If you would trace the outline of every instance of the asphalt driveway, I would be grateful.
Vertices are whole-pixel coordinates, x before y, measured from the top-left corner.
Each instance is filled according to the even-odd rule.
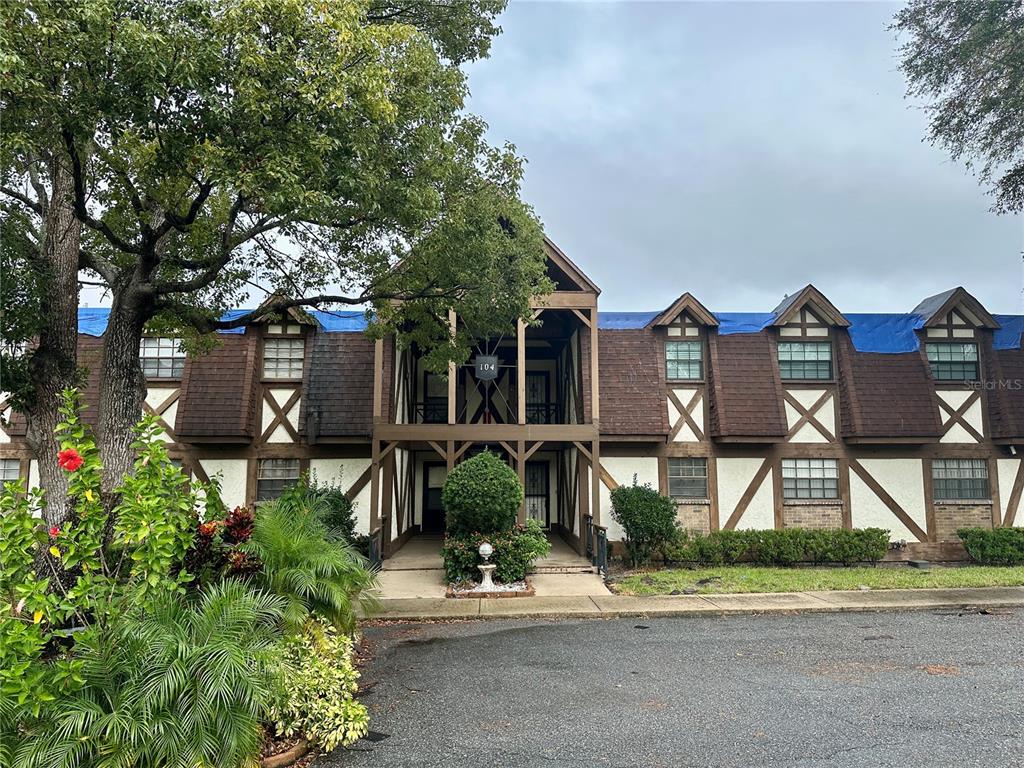
[[[364,741],[316,761],[321,768],[348,766],[555,766],[1007,766],[1024,764],[1024,612],[967,613],[947,612],[554,621],[492,621],[457,624],[408,624],[367,628],[366,636],[378,654],[363,679],[375,684],[365,697],[379,741]]]

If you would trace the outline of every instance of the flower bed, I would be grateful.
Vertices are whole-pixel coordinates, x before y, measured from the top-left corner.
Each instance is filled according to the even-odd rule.
[[[458,582],[448,585],[445,597],[454,599],[469,598],[504,598],[531,597],[536,594],[531,580],[527,578],[521,581],[502,584],[495,584],[495,590],[482,590],[479,584],[472,582]]]

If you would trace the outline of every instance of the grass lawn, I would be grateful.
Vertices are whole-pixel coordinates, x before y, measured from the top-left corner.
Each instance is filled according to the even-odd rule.
[[[1024,585],[1024,567],[991,567],[987,566],[937,567],[926,571],[910,567],[790,568],[727,566],[707,569],[672,569],[631,574],[618,581],[613,588],[620,593],[634,595],[667,595],[675,592],[705,594],[788,592],[826,590],[856,590],[862,586],[874,589],[951,588]]]

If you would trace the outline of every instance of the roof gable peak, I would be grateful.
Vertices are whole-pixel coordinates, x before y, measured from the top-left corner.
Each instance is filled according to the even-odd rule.
[[[773,311],[774,319],[770,325],[777,326],[784,325],[798,317],[801,310],[809,306],[822,321],[828,325],[839,327],[849,327],[850,323],[828,298],[811,283],[798,292],[786,297]]]
[[[950,312],[956,309],[960,309],[969,316],[964,318],[979,328],[997,329],[1001,327],[1000,323],[985,309],[983,305],[962,286],[959,286],[922,300],[911,313],[923,318],[923,327],[933,327],[943,323]]]
[[[667,308],[648,323],[648,327],[657,327],[666,326],[673,323],[682,313],[686,312],[700,324],[706,326],[717,327],[720,323],[713,313],[709,310],[690,293],[686,292],[679,297]]]

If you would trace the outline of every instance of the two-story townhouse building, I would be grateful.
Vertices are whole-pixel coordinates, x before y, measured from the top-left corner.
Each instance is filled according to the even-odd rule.
[[[466,457],[485,448],[503,455],[518,473],[527,494],[519,516],[537,520],[580,552],[596,529],[615,542],[623,535],[611,516],[610,493],[619,483],[649,483],[676,500],[680,524],[694,530],[801,527],[883,527],[899,545],[892,557],[962,558],[955,530],[962,526],[1015,526],[1024,486],[1024,353],[1020,345],[1024,315],[993,315],[961,287],[924,300],[909,313],[844,314],[811,285],[785,298],[772,312],[712,312],[688,292],[663,311],[599,313],[597,286],[553,243],[546,241],[547,271],[556,288],[504,337],[481,342],[467,363],[439,376],[424,368],[419,350],[368,338],[362,312],[295,312],[223,334],[212,352],[187,357],[174,339],[145,338],[140,351],[148,385],[145,409],[160,418],[172,454],[192,477],[217,480],[229,506],[273,498],[305,472],[342,487],[356,505],[361,532],[372,534],[386,558],[415,536],[440,534],[445,526],[439,491],[449,470]],[[0,475],[36,482],[36,461],[24,443],[24,422],[1,401]],[[81,310],[79,357],[91,373],[83,394],[94,416],[104,310]]]

